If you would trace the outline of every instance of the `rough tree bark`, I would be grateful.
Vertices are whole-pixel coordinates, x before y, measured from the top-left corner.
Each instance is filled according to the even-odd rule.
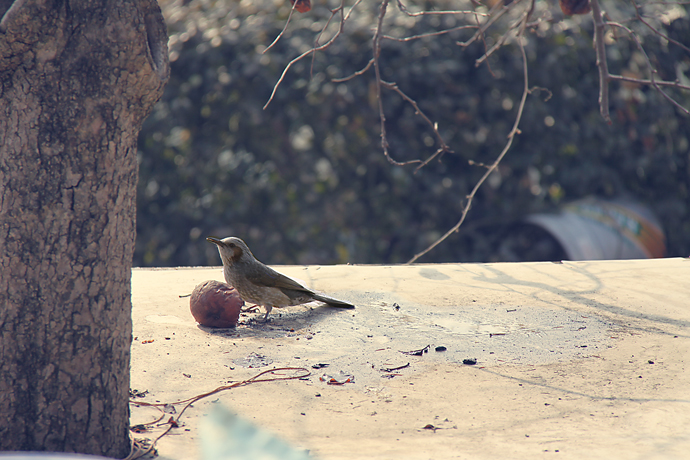
[[[131,326],[130,274],[135,234],[135,199],[137,176],[136,140],[142,121],[158,98],[168,77],[167,32],[156,0],[119,1],[115,0],[0,0],[0,223],[0,450],[24,450],[81,452],[122,458],[129,453],[128,403]]]

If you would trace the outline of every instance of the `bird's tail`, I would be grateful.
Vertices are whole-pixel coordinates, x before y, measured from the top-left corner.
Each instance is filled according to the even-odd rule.
[[[348,302],[339,300],[334,298],[319,294],[314,293],[313,297],[314,299],[325,303],[329,305],[334,307],[347,308],[355,308],[355,306]]]

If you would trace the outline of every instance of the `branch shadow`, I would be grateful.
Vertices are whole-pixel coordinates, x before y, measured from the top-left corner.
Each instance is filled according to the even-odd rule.
[[[494,266],[484,265],[482,268],[495,274],[494,278],[474,273],[476,279],[480,282],[499,285],[504,288],[510,288],[510,286],[524,286],[547,292],[571,302],[577,303],[589,309],[595,310],[598,314],[607,316],[613,322],[620,323],[622,318],[651,323],[650,325],[636,324],[626,324],[625,327],[634,330],[690,338],[690,334],[685,334],[675,331],[664,330],[662,326],[671,326],[681,329],[690,328],[690,320],[677,319],[662,315],[636,311],[616,304],[599,302],[586,296],[586,294],[592,294],[606,287],[600,278],[589,271],[585,265],[577,265],[569,265],[568,268],[592,281],[593,286],[587,289],[579,290],[563,290],[546,283],[536,282],[519,279],[498,269]],[[570,311],[582,313],[582,311],[567,306],[548,299],[541,298],[537,295],[531,295],[534,299],[547,304]],[[524,292],[513,289],[517,293],[524,296]]]
[[[542,388],[566,394],[583,397],[598,401],[614,401],[637,402],[658,402],[681,403],[690,403],[690,399],[677,399],[655,398],[636,398],[612,396],[597,396],[574,390],[559,387],[522,378],[512,376],[491,370],[487,368],[478,368],[477,370],[505,379],[514,381],[523,384]]]

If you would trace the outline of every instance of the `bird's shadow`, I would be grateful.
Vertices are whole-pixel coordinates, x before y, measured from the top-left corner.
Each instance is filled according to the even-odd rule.
[[[240,319],[236,327],[226,328],[219,328],[209,327],[197,324],[198,329],[215,336],[232,338],[247,337],[279,338],[303,333],[326,319],[331,318],[335,315],[351,314],[354,309],[334,307],[317,302],[279,309],[274,308],[267,320],[263,320],[265,315],[262,309],[256,313],[246,312],[240,314]]]

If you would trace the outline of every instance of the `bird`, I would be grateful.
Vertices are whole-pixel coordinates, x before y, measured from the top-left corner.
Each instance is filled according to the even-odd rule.
[[[314,292],[296,281],[272,269],[256,259],[244,241],[236,237],[229,237],[222,239],[210,237],[205,239],[217,246],[223,265],[223,271],[226,282],[235,288],[245,302],[256,304],[265,307],[266,313],[263,320],[268,321],[268,316],[274,307],[278,308],[303,304],[316,300],[333,307],[354,308],[353,304]]]

